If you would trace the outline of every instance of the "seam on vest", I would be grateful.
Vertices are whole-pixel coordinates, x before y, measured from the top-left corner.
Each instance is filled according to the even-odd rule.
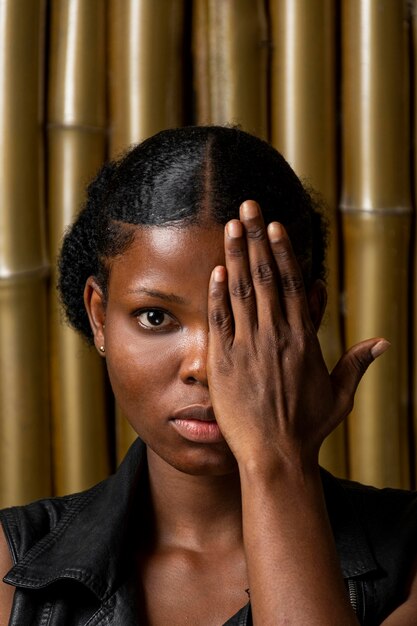
[[[115,600],[114,597],[107,601],[105,606],[100,607],[96,613],[88,620],[85,626],[98,626],[104,623],[111,624],[110,619],[113,616],[115,604]]]
[[[101,488],[102,490],[102,484],[99,484],[100,489],[93,489],[92,491],[85,494],[76,501],[72,503],[72,507],[64,514],[58,525],[49,532],[49,537],[43,541],[41,540],[31,548],[16,567],[16,569],[22,569],[32,561],[39,556],[54,544],[64,532],[73,519],[92,499]]]
[[[39,577],[41,576],[32,577],[25,572],[33,560],[37,558],[50,547],[57,542],[74,518],[91,500],[103,487],[103,483],[99,483],[95,488],[83,494],[73,502],[70,510],[65,513],[56,527],[50,531],[48,539],[42,544],[42,540],[33,546],[17,565],[13,566],[13,572],[12,577],[5,577],[14,585],[26,585],[30,588],[35,588],[44,587],[60,579],[67,577],[89,586],[92,591],[103,601],[109,593],[109,582],[102,579],[97,582],[97,576],[90,571],[75,568],[69,569],[62,569],[55,572],[53,576]]]
[[[50,584],[64,578],[74,580],[89,586],[99,598],[103,598],[105,602],[105,596],[94,583],[96,576],[92,573],[82,569],[71,568],[73,569],[66,569],[62,571],[58,571],[54,573],[54,577],[41,578],[39,577],[34,578],[29,576],[22,575],[18,573],[15,576],[16,583],[24,583],[26,588],[33,588],[45,587]]]
[[[44,606],[42,613],[40,622],[40,626],[47,626],[52,622],[50,622],[52,614],[52,610],[53,606],[52,602],[47,602]]]

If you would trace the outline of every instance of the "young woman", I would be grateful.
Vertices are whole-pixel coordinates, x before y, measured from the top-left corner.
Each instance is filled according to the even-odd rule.
[[[318,451],[324,439],[350,411],[357,385],[368,365],[389,346],[385,339],[368,339],[346,353],[329,376],[316,336],[326,303],[323,268],[325,231],[320,213],[283,157],[266,143],[235,128],[193,127],[164,131],[135,147],[121,161],[107,164],[90,187],[86,206],[65,238],[60,263],[60,291],[69,321],[104,356],[117,402],[139,436],[116,474],[88,491],[2,511],[0,624],[60,626],[69,625],[240,625],[275,626],[281,624],[332,626],[358,624],[395,626],[417,624],[417,585],[415,571],[417,532],[417,499],[410,491],[378,490],[336,479],[318,467]]]

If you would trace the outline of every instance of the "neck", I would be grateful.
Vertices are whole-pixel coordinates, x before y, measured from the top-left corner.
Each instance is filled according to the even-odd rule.
[[[172,467],[148,449],[149,489],[150,509],[153,513],[150,522],[154,547],[179,547],[196,551],[209,550],[215,545],[217,549],[223,545],[229,549],[242,544],[242,524],[240,480],[238,470],[227,475],[215,476],[197,476],[186,474]]]

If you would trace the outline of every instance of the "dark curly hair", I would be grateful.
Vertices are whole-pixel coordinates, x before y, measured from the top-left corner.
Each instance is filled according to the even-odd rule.
[[[239,206],[246,199],[256,200],[261,206],[266,224],[275,220],[282,222],[287,229],[307,286],[316,278],[325,278],[324,262],[327,230],[325,221],[317,205],[283,157],[267,143],[235,127],[201,126],[174,129],[162,131],[134,147],[119,160],[105,164],[88,188],[87,200],[75,222],[65,235],[59,261],[59,291],[68,322],[91,342],[92,334],[83,301],[83,291],[88,276],[95,276],[105,296],[111,259],[126,250],[133,239],[134,227],[139,225],[170,225],[207,224],[211,221],[223,224],[238,216]]]

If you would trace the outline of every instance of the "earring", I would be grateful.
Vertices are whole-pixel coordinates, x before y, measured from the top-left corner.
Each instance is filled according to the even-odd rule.
[[[104,353],[105,352],[105,348],[103,345],[99,347],[100,352]]]

